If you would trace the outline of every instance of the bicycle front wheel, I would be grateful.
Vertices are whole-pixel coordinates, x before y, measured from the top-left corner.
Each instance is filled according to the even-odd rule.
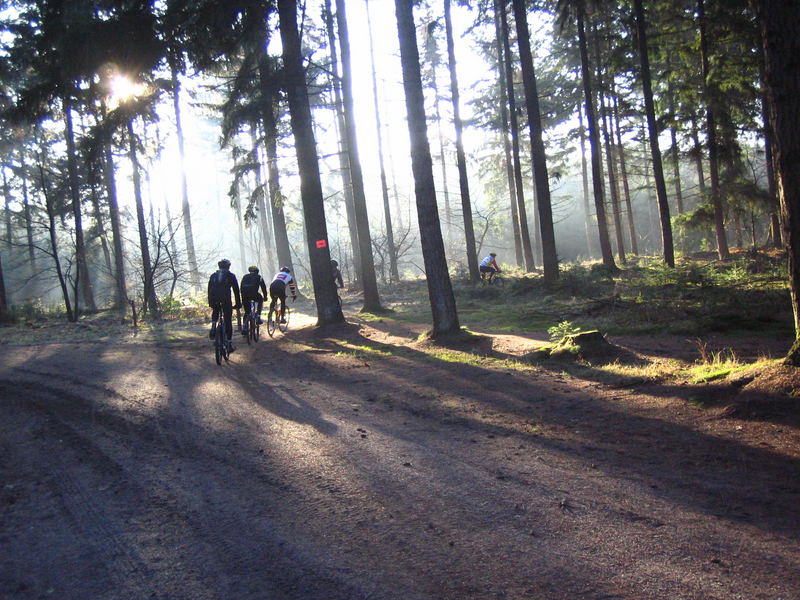
[[[504,281],[502,277],[498,275],[495,275],[492,280],[492,284],[496,287],[501,288],[504,286]]]

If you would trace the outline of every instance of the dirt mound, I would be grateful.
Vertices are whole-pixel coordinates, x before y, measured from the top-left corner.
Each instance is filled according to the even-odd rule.
[[[784,365],[779,363],[764,367],[756,367],[741,374],[728,382],[733,386],[741,389],[734,403],[727,408],[726,414],[733,417],[757,420],[777,420],[787,423],[800,424],[800,368]]]
[[[579,360],[595,364],[607,364],[613,362],[628,364],[639,364],[646,361],[627,349],[611,343],[607,340],[606,336],[597,330],[569,334],[559,342],[541,347],[527,354],[525,358],[533,362],[552,359],[561,360]]]

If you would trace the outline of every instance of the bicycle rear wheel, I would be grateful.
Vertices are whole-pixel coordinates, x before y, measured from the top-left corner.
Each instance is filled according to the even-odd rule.
[[[221,321],[217,323],[214,342],[216,364],[221,365],[222,359],[226,351],[225,342],[225,337],[224,322]]]
[[[258,343],[260,331],[260,327],[258,323],[258,317],[254,317],[251,327],[253,341]]]
[[[267,322],[267,331],[270,337],[273,337],[275,332],[276,327],[275,316],[275,312],[273,308],[270,308],[268,313]]]
[[[279,323],[279,328],[282,333],[286,333],[288,329],[290,316],[290,308],[286,305],[283,319]]]
[[[245,320],[245,325],[247,328],[247,332],[246,336],[248,345],[252,344],[253,334],[254,321],[251,316],[252,315],[248,315]]]

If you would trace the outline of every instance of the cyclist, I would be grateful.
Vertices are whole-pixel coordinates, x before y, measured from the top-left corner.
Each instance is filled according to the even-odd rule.
[[[341,289],[344,287],[342,275],[340,270],[338,267],[338,262],[335,260],[331,260],[332,279],[335,286]]]
[[[492,252],[489,255],[482,259],[479,268],[481,279],[488,279],[490,282],[496,272],[500,272],[501,270],[496,261],[496,253]]]
[[[285,316],[286,288],[289,287],[293,300],[296,299],[296,283],[293,278],[289,267],[283,266],[280,270],[274,277],[270,285],[269,290],[271,301],[270,310],[275,311],[277,300],[281,300],[280,323],[285,323]]]
[[[219,305],[222,304],[222,308],[229,352],[233,352],[235,348],[232,342],[232,310],[241,308],[240,290],[236,276],[230,270],[231,262],[227,259],[223,259],[218,262],[219,269],[210,277],[208,284],[208,304],[212,309],[212,326],[209,338],[214,339],[216,332],[216,323],[219,316]],[[235,298],[235,304],[231,304],[231,290]]]
[[[243,276],[240,285],[242,298],[245,314],[245,323],[242,332],[243,336],[248,333],[248,317],[250,313],[250,305],[251,301],[257,301],[257,306],[256,319],[259,324],[262,324],[261,313],[264,299],[267,295],[267,288],[264,280],[259,273],[258,266],[250,266],[247,274]],[[259,294],[259,287],[261,292]]]

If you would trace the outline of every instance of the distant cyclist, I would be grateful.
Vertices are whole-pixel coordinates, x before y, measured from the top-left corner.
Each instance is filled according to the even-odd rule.
[[[259,270],[257,266],[250,266],[247,274],[242,277],[241,284],[241,292],[245,315],[244,325],[242,333],[247,334],[248,321],[247,318],[250,313],[250,305],[252,301],[256,301],[257,305],[256,318],[258,323],[262,324],[261,315],[264,300],[267,296],[267,289],[263,277],[259,274]]]
[[[219,309],[221,303],[224,319],[229,353],[235,350],[232,341],[232,311],[241,307],[240,290],[236,276],[230,270],[231,262],[227,259],[223,259],[218,262],[219,269],[210,277],[208,284],[208,304],[212,309],[212,326],[209,338],[214,339],[216,332],[216,323],[219,316]],[[235,298],[235,305],[231,301],[231,290]]]
[[[488,279],[490,282],[494,275],[494,274],[500,272],[501,270],[496,261],[496,253],[492,252],[482,260],[479,267],[480,274],[482,279]]]
[[[331,260],[331,268],[332,280],[335,286],[340,289],[344,287],[342,275],[340,270],[338,266],[338,262],[335,260]]]
[[[296,283],[291,274],[290,267],[283,266],[280,270],[274,277],[270,285],[269,290],[271,301],[270,310],[274,311],[276,306],[277,300],[281,301],[280,318],[279,323],[285,323],[285,312],[286,288],[288,287],[294,300],[297,294],[296,289]]]

